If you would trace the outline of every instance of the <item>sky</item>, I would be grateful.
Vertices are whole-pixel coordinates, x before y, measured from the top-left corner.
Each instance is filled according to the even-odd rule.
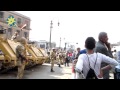
[[[60,42],[60,36],[61,38],[61,43],[63,47],[64,45],[64,43],[67,42],[72,43],[76,45],[76,47],[80,47],[80,48],[84,49],[84,43],[86,38],[91,36],[94,37],[98,42],[98,34],[103,31],[108,33],[109,42],[111,43],[115,43],[119,41],[120,41],[119,35],[120,25],[120,11],[15,11],[17,12],[27,16],[31,18],[31,26],[30,26],[32,30],[30,32],[30,37],[28,37],[32,40],[37,40],[35,41],[41,40],[45,40],[49,41],[50,33],[50,24],[51,20],[53,21],[52,36],[51,41],[56,42],[58,47]],[[59,27],[58,25],[58,20],[60,23]],[[77,44],[74,43],[79,43]]]

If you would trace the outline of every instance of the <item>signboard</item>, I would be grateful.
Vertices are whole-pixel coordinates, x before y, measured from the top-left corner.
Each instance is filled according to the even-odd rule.
[[[15,20],[14,16],[9,16],[6,21],[9,26],[11,27],[15,26],[13,27],[17,26],[16,23],[16,18]]]

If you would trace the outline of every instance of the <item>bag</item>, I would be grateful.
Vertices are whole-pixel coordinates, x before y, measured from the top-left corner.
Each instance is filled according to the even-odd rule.
[[[87,79],[98,79],[95,74],[94,70],[90,68],[90,70],[89,70],[87,75],[86,78]]]
[[[90,63],[88,55],[86,54],[88,58],[89,64],[90,69],[89,70],[87,74],[86,79],[98,79],[95,73],[94,69],[92,69],[90,65]],[[96,55],[96,60],[94,66],[95,69],[95,66],[97,61],[97,57]]]

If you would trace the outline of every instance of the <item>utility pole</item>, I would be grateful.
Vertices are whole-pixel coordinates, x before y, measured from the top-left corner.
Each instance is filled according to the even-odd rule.
[[[66,52],[66,47],[67,43],[65,41],[65,45],[64,49]]]
[[[61,36],[60,39],[59,49],[61,49]],[[60,25],[59,21],[58,20],[58,29]]]
[[[60,43],[59,48],[61,48],[61,36],[60,39]]]
[[[53,23],[51,19],[50,28],[50,38],[49,45],[50,51],[52,47],[51,46],[51,34],[53,26],[52,27]]]

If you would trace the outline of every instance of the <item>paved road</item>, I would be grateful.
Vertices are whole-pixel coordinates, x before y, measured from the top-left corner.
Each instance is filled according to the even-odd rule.
[[[62,68],[59,68],[56,64],[54,68],[55,72],[50,72],[50,64],[44,64],[42,65],[36,66],[31,68],[27,70],[26,69],[24,75],[23,79],[67,79],[71,78],[71,65],[70,67],[66,67],[62,66]],[[11,71],[10,71],[4,74],[0,74],[0,79],[16,79],[17,71],[15,70]]]
[[[71,79],[73,75],[72,73],[71,66],[70,64],[70,67],[61,66],[63,67],[61,68],[59,68],[58,65],[55,65],[54,70],[56,71],[52,73],[51,71],[50,73],[50,64],[48,64],[44,63],[46,64],[36,66],[26,70],[25,71],[23,79]],[[10,71],[4,74],[0,74],[0,79],[16,79],[17,74],[17,70],[14,70]],[[110,74],[111,78],[110,76],[110,79],[113,79],[113,74]]]

